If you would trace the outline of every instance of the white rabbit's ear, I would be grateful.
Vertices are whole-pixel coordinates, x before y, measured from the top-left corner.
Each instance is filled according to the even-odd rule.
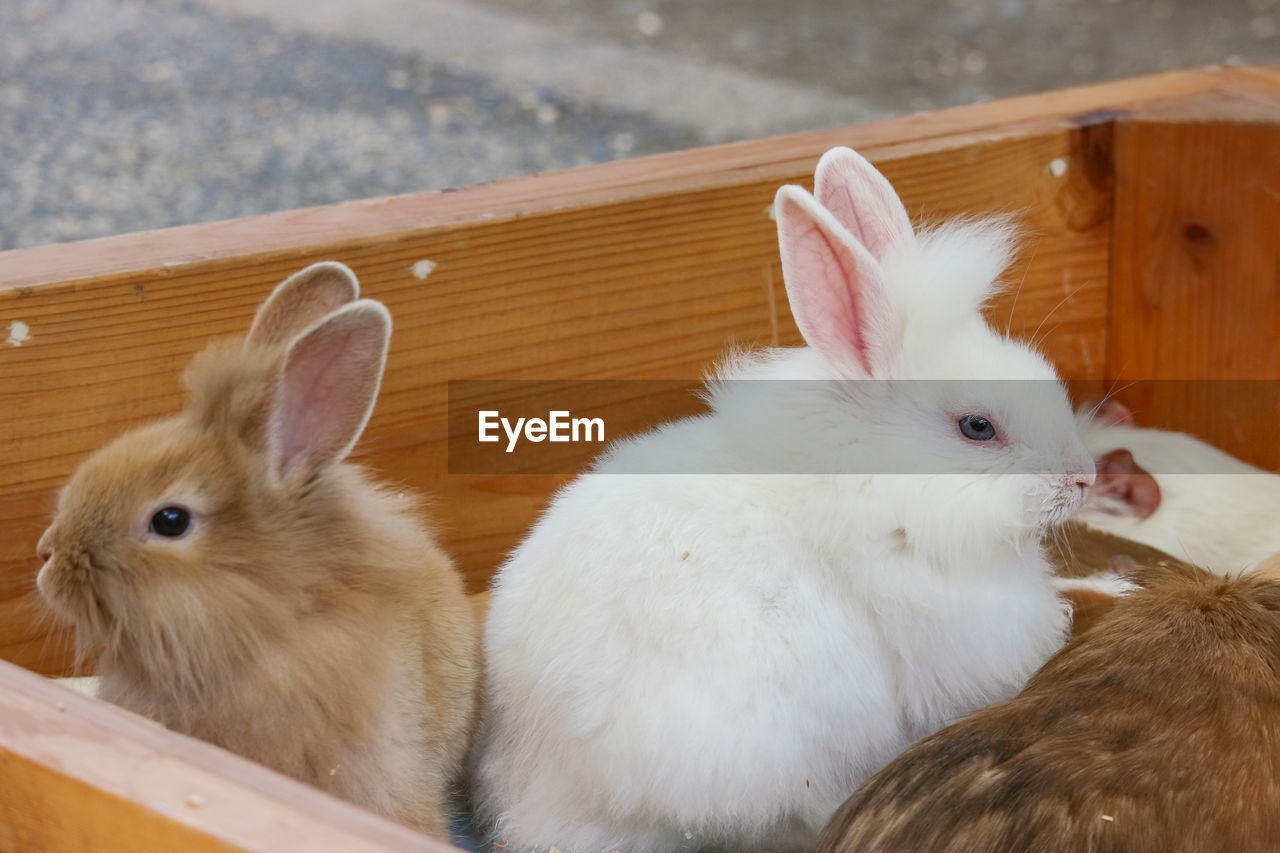
[[[878,261],[882,261],[891,248],[912,237],[914,233],[907,213],[892,185],[869,161],[848,147],[837,147],[826,152],[819,161],[815,174],[815,197]]]
[[[330,314],[295,339],[281,361],[269,405],[267,437],[268,447],[276,475],[283,478],[303,466],[312,470],[344,459],[363,431],[377,398],[389,344],[391,318],[385,307],[373,300],[359,300]]]
[[[1089,499],[1098,501],[1111,514],[1139,519],[1146,519],[1158,509],[1162,501],[1162,495],[1157,481],[1149,472],[1138,464],[1128,449],[1118,448],[1097,459],[1095,464],[1097,475],[1094,485],[1089,488]]]
[[[884,348],[890,344],[894,325],[883,272],[879,264],[814,197],[798,186],[783,186],[774,199],[784,279],[793,316],[806,341],[834,365],[857,367],[868,377],[875,376],[877,366],[884,365]]]
[[[350,268],[338,262],[328,261],[314,264],[296,273],[277,286],[258,310],[244,344],[245,348],[268,349],[284,345],[326,315],[355,300],[359,294],[358,281]]]
[[[1081,409],[1093,422],[1107,426],[1120,427],[1134,427],[1134,419],[1130,410],[1124,404],[1113,398],[1108,397],[1087,402]]]

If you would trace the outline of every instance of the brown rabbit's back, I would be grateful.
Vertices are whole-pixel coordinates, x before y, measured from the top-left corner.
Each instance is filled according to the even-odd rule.
[[[350,644],[352,633],[375,642],[376,661],[363,671],[352,669],[348,674],[355,680],[345,694],[359,702],[387,690],[363,718],[351,717],[352,724],[375,732],[379,719],[387,726],[369,742],[378,754],[358,755],[339,773],[313,775],[310,781],[356,801],[370,803],[395,790],[397,796],[381,810],[436,835],[444,835],[444,827],[420,820],[423,814],[441,814],[449,805],[437,795],[459,781],[478,719],[481,663],[479,628],[459,574],[420,519],[424,515],[417,499],[369,484],[361,470],[349,468],[343,473],[353,484],[342,491],[356,504],[349,517],[366,522],[365,542],[355,549],[378,565],[380,590],[369,601],[370,608],[354,617],[362,629],[333,639]],[[378,680],[372,671],[388,662],[394,669]],[[417,734],[411,738],[402,723],[416,720]],[[344,605],[352,602],[347,592],[336,599]],[[401,774],[400,784],[389,784],[396,773]]]
[[[441,756],[453,782],[459,779],[479,721],[482,683],[481,625],[467,596],[460,575],[454,570],[451,559],[432,541],[420,558],[424,567],[423,581],[417,590],[416,622],[427,715],[426,741],[434,754]]]
[[[1078,521],[1070,520],[1056,528],[1051,528],[1045,540],[1047,557],[1059,577],[1087,577],[1100,572],[1115,571],[1118,567],[1126,569],[1135,565],[1165,564],[1187,566],[1186,562],[1151,546],[1091,527]]]
[[[973,715],[919,743],[871,779],[842,806],[823,833],[819,853],[859,851],[1153,851],[1280,851],[1280,577],[1252,576],[1230,581],[1189,566],[1162,566],[1136,578],[1150,588],[1124,600],[1046,664],[1015,699]]]

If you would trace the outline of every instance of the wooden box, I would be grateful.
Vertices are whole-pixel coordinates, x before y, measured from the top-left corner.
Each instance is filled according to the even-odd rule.
[[[282,277],[312,261],[338,258],[355,268],[366,294],[387,303],[397,324],[383,393],[363,443],[363,461],[438,497],[436,512],[473,591],[481,590],[497,562],[527,528],[560,476],[447,474],[447,379],[697,379],[729,343],[794,344],[799,340],[787,310],[769,205],[779,184],[810,181],[819,154],[838,143],[857,148],[883,168],[917,219],[996,211],[1016,214],[1026,225],[1023,248],[992,321],[1039,340],[1067,378],[1125,395],[1127,382],[1151,379],[1277,379],[1280,371],[1280,70],[1235,68],[1173,73],[841,128],[515,179],[451,192],[406,195],[0,254],[0,351],[0,657],[0,752],[0,851],[450,849],[240,759],[37,677],[67,673],[70,649],[34,603],[35,544],[51,512],[55,490],[85,453],[131,425],[178,409],[177,372],[209,338],[242,331],[259,301]],[[1269,469],[1280,466],[1274,406],[1224,407],[1205,401],[1160,402],[1133,385],[1129,399],[1147,425],[1177,425]]]

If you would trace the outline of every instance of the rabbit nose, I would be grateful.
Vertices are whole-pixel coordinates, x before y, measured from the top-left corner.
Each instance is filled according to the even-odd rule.
[[[36,546],[36,553],[39,559],[46,562],[53,556],[54,550],[52,543],[52,528],[49,528],[41,537]]]
[[[44,558],[45,561],[37,574],[36,581],[37,589],[46,599],[50,597],[51,593],[49,586],[51,574],[54,572],[54,560],[52,556]]]
[[[1077,474],[1072,477],[1071,481],[1074,486],[1075,498],[1082,503],[1087,499],[1089,487],[1093,485],[1095,478],[1094,474]]]

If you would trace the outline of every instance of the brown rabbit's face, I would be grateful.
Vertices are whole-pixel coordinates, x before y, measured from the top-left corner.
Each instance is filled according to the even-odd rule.
[[[38,589],[55,612],[73,622],[86,639],[97,644],[137,625],[189,624],[194,627],[203,622],[211,599],[226,599],[210,590],[238,584],[227,579],[254,565],[255,527],[243,523],[245,514],[263,498],[250,498],[251,459],[232,443],[217,440],[178,417],[126,434],[85,460],[62,492],[54,521],[39,541],[39,555],[46,561],[38,576]]]
[[[316,610],[327,586],[349,583],[355,553],[372,546],[352,532],[362,527],[354,512],[362,490],[358,473],[341,464],[361,433],[377,396],[390,334],[390,317],[381,304],[355,298],[354,280],[325,267],[283,283],[260,310],[248,339],[217,342],[196,355],[183,377],[191,398],[183,415],[126,434],[86,459],[61,493],[55,518],[39,543],[39,590],[54,611],[73,622],[82,643],[112,650],[140,671],[189,674],[217,660],[229,665],[284,628],[291,615]]]

